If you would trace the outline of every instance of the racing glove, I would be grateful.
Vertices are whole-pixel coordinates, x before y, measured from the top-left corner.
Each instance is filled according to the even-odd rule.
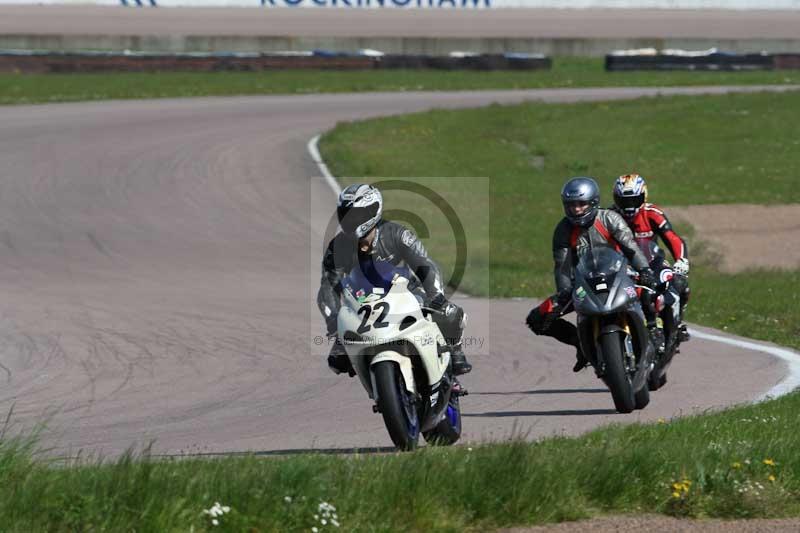
[[[433,297],[429,298],[425,304],[427,308],[428,307],[440,311],[444,309],[447,305],[449,303],[443,293],[436,293]]]
[[[652,290],[656,290],[657,282],[655,274],[653,270],[649,268],[644,268],[639,273],[639,284]]]
[[[572,298],[572,288],[567,288],[569,289],[564,289],[560,291],[555,295],[555,299],[554,303],[560,308],[562,308],[569,304]]]
[[[682,258],[675,261],[673,265],[672,269],[676,274],[684,276],[688,276],[689,272],[689,262],[687,258]]]

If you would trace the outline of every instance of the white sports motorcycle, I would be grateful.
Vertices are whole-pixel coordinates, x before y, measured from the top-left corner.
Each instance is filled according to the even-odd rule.
[[[392,441],[399,450],[411,450],[416,447],[421,432],[426,441],[441,444],[453,444],[460,438],[461,430],[460,396],[466,394],[452,373],[450,350],[431,314],[439,311],[423,307],[419,297],[409,289],[410,271],[386,263],[379,263],[366,274],[358,266],[343,280],[342,305],[338,315],[338,334],[344,345],[352,365],[370,398],[376,401],[372,411],[381,413]]]

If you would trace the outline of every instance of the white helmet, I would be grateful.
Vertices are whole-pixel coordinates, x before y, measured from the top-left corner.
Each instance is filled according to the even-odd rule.
[[[619,177],[616,181],[613,190],[614,203],[627,220],[633,219],[647,200],[648,191],[646,182],[644,178],[637,174],[627,174]]]
[[[383,203],[380,191],[374,186],[367,184],[353,184],[344,189],[339,195],[337,209],[338,220],[343,232],[361,238],[370,232],[381,219]]]

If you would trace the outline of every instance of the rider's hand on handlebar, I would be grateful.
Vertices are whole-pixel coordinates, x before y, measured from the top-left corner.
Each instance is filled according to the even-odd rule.
[[[672,270],[677,274],[685,276],[688,276],[689,270],[689,263],[688,259],[682,258],[675,261],[673,265]]]
[[[425,306],[435,310],[442,310],[446,306],[448,302],[446,298],[443,293],[436,293],[433,297],[428,299]]]
[[[651,290],[655,290],[657,283],[654,271],[649,268],[645,268],[639,272],[639,284]]]
[[[572,297],[572,289],[564,289],[556,294],[555,298],[555,302],[559,307],[563,307],[567,305],[571,301]]]

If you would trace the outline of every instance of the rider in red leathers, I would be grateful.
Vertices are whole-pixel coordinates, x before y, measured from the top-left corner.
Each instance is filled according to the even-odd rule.
[[[684,312],[689,300],[690,292],[688,284],[689,262],[685,241],[675,232],[664,211],[656,205],[647,202],[647,185],[645,179],[637,174],[627,174],[619,177],[614,184],[613,191],[614,204],[613,209],[622,215],[634,234],[634,238],[651,263],[653,270],[659,273],[669,266],[662,259],[652,256],[652,244],[658,236],[670,251],[674,259],[671,269],[674,274],[670,282],[680,296],[680,317],[679,334],[682,341],[688,340],[689,336],[685,325],[682,321]]]

